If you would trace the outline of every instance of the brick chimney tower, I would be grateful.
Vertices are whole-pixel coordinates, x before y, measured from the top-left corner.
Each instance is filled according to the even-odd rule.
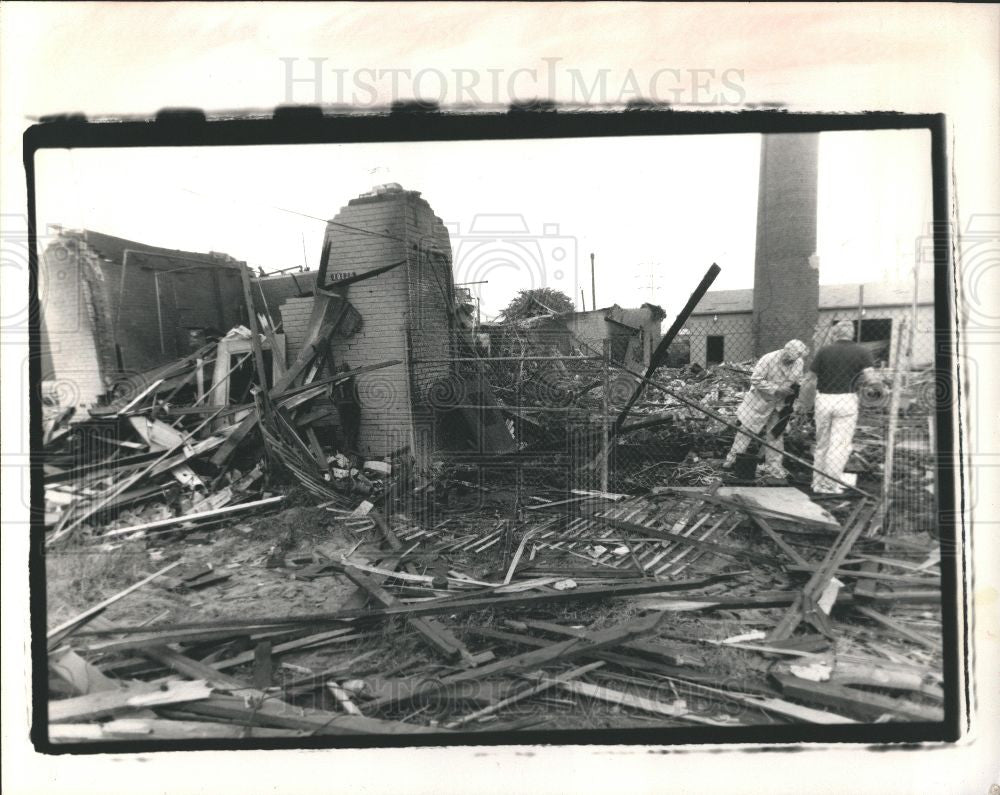
[[[819,298],[817,244],[818,154],[818,134],[765,134],[762,139],[758,207],[753,305],[754,352],[757,357],[783,346],[789,339],[798,338],[812,347],[818,318],[818,302]]]
[[[362,316],[361,329],[347,340],[334,339],[333,348],[336,363],[356,368],[398,358],[405,364],[358,376],[357,384],[362,406],[359,444],[364,455],[389,456],[407,448],[422,467],[435,445],[431,389],[452,373],[445,360],[452,355],[449,320],[454,298],[451,246],[447,230],[420,193],[390,182],[350,201],[327,226],[326,239],[332,244],[327,278],[335,289],[338,280],[404,260],[405,265],[340,291]]]

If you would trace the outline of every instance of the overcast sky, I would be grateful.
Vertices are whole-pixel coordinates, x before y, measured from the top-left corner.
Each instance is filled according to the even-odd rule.
[[[598,306],[657,303],[676,312],[712,261],[722,267],[715,289],[752,287],[753,275],[760,138],[759,134],[511,141],[48,151],[37,157],[39,230],[50,224],[94,230],[154,245],[196,251],[222,251],[267,271],[305,263],[317,268],[325,223],[349,200],[379,184],[393,182],[421,192],[452,232],[456,282],[489,280],[474,287],[487,318],[497,313],[520,287],[545,285],[564,290],[580,307],[582,288],[591,309],[589,254],[595,252]],[[919,130],[820,134],[819,231],[820,280],[825,283],[910,279],[916,241],[931,220],[929,135]]]

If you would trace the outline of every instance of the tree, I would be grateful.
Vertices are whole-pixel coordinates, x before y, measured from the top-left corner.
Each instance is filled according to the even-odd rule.
[[[508,322],[551,313],[557,313],[573,311],[575,307],[571,298],[561,291],[547,287],[520,290],[503,311],[499,315],[504,322]]]

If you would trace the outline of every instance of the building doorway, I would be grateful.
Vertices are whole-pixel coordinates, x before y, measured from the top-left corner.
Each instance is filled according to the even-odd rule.
[[[708,335],[706,339],[706,361],[707,365],[720,364],[724,361],[724,335]]]

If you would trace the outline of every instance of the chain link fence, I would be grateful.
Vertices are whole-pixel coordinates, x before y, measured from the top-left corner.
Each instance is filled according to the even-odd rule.
[[[495,327],[460,346],[452,369],[459,382],[483,384],[479,389],[458,390],[466,404],[453,400],[448,413],[462,414],[466,424],[501,425],[510,444],[500,452],[486,445],[452,444],[444,458],[478,468],[485,479],[507,478],[528,491],[545,487],[643,493],[658,486],[708,486],[714,482],[798,486],[816,493],[862,491],[887,502],[893,527],[935,531],[934,415],[943,393],[934,369],[934,323],[907,313],[873,323],[851,321],[852,340],[835,341],[831,330],[838,322],[843,331],[846,317],[823,317],[802,358],[780,363],[780,351],[754,355],[756,341],[746,318],[716,318],[708,329],[695,321],[683,330],[625,418],[619,415],[641,383],[645,368],[611,340],[580,340],[549,319]],[[832,378],[850,385],[831,384],[831,365],[848,368]],[[819,381],[809,370],[815,360],[820,367]],[[832,358],[821,350],[832,347],[841,351]]]

